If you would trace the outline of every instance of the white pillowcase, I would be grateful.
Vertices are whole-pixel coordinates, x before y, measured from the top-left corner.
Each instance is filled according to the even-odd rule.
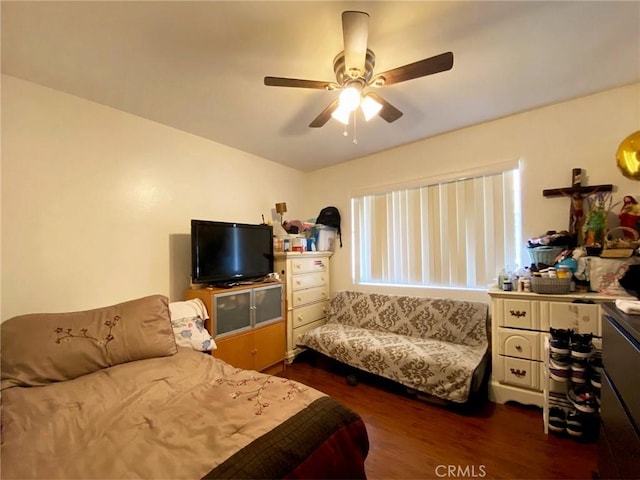
[[[176,302],[169,303],[169,307],[171,315],[171,322],[176,342],[180,346],[188,347],[200,351],[210,351],[217,348],[214,340],[204,326],[204,320],[209,318],[204,304],[199,298],[186,301]]]

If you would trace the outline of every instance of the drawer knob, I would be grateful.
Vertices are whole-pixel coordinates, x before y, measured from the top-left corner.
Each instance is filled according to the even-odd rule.
[[[510,315],[517,318],[524,317],[526,316],[526,312],[522,311],[514,310],[510,310]]]
[[[298,320],[303,320],[303,315],[298,315]]]
[[[511,368],[510,370],[512,374],[519,378],[525,377],[527,372],[525,371],[527,370],[523,370]]]
[[[522,346],[518,344],[515,347],[515,348],[518,352],[522,352]]]

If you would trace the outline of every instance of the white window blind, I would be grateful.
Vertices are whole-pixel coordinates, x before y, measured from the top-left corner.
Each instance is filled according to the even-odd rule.
[[[493,174],[361,196],[352,198],[353,270],[354,283],[394,284],[473,288],[486,288],[496,276],[500,269],[513,264],[520,258],[521,230],[519,170],[515,169]]]

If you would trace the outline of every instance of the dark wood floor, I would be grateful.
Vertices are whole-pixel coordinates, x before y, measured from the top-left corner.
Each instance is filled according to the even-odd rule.
[[[590,479],[597,468],[597,443],[583,444],[571,439],[544,434],[541,409],[516,405],[503,405],[486,402],[474,411],[462,412],[430,404],[407,395],[404,391],[387,382],[377,380],[370,376],[359,376],[360,383],[355,388],[346,384],[344,375],[351,371],[323,359],[315,360],[308,357],[297,360],[281,374],[327,393],[359,413],[366,423],[370,440],[370,451],[366,463],[368,479],[479,478],[494,479]]]

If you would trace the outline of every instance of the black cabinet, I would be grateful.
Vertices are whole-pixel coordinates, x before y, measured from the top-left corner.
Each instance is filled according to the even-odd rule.
[[[627,315],[615,308],[613,304],[603,305],[603,316],[602,329],[603,333],[602,356],[604,368],[601,395],[601,428],[599,440],[599,460],[598,465],[600,478],[640,478],[640,315]]]

